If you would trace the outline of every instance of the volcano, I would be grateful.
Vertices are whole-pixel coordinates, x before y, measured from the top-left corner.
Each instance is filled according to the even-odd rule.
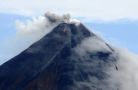
[[[81,23],[77,24],[73,23],[64,22],[59,24],[50,32],[38,41],[22,52],[18,55],[13,58],[2,65],[0,67],[0,90],[116,90],[120,90],[116,87],[113,89],[108,80],[111,76],[107,71],[112,66],[114,70],[118,71],[118,67],[116,65],[116,59],[113,55],[114,53],[114,49],[95,34],[93,33],[89,30]]]

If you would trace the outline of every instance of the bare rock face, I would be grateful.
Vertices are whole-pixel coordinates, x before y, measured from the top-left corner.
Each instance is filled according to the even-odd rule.
[[[85,43],[84,40],[88,38],[93,38],[97,37],[97,36],[89,31],[85,26],[81,24],[77,25],[72,23],[61,23],[48,34],[42,38],[42,39],[35,43],[18,55],[7,62],[0,66],[0,90],[118,90],[116,89],[111,89],[111,88],[110,84],[106,81],[110,76],[109,74],[105,72],[109,67],[113,66],[116,61],[115,58],[111,57],[113,53],[114,52],[110,46],[103,41],[97,41],[102,43],[105,44],[106,49],[104,50],[104,47],[100,47],[103,48],[102,50],[97,50],[93,49],[89,50],[85,49],[85,45],[79,48],[77,47],[81,46],[81,43]],[[100,46],[96,42],[97,46],[96,48]],[[86,53],[82,54],[82,50]],[[90,42],[94,42],[96,41],[92,41]],[[117,67],[114,68],[117,69]],[[87,42],[86,45],[87,47]]]

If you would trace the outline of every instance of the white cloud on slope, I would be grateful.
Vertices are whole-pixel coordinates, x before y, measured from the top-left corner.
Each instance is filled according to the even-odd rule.
[[[76,17],[85,17],[94,19],[99,20],[103,20],[108,21],[113,20],[124,19],[128,19],[137,20],[138,18],[138,14],[137,10],[138,6],[138,1],[136,0],[61,0],[57,1],[53,0],[17,0],[3,0],[5,1],[1,1],[0,6],[0,12],[7,13],[12,13],[24,15],[39,15],[47,11],[51,11],[62,14],[65,13],[72,13],[70,14]]]
[[[98,37],[97,36],[93,36],[93,37],[86,38],[86,39],[82,41],[82,43],[75,48],[76,52],[81,56],[85,56],[86,52],[101,52],[99,51],[106,52],[111,52],[111,51],[104,41]]]
[[[86,71],[90,70],[89,72],[93,72],[91,70],[96,70],[98,71],[96,72],[101,72],[96,68],[99,67],[105,66],[102,68],[102,72],[108,75],[108,78],[105,77],[104,81],[103,79],[99,80],[99,78],[94,76],[93,74],[89,76],[90,81],[89,79],[88,81],[90,82],[85,81],[82,83],[86,85],[91,88],[89,89],[92,90],[93,90],[93,87],[90,86],[94,85],[99,90],[101,89],[104,90],[138,90],[138,55],[131,52],[126,49],[117,48],[113,47],[111,48],[114,50],[112,54],[108,56],[107,60],[105,61],[101,59],[100,60],[97,58],[95,59],[94,57],[92,61],[88,63],[87,64],[87,60],[89,60],[88,51],[89,53],[104,52],[111,52],[107,46],[103,41],[99,39],[94,37],[89,37],[91,38],[86,38],[82,43],[75,48],[75,51],[77,51],[77,54],[81,56],[82,60],[86,63],[82,63],[87,66],[89,66],[86,68],[85,66]],[[93,63],[92,63],[90,63],[94,61],[98,63],[94,63],[96,67],[90,68],[92,69],[87,68],[91,65],[92,67],[93,65]],[[78,80],[77,84],[80,84],[80,88],[82,82],[79,82]],[[112,61],[113,58],[117,59],[115,60],[117,61]],[[96,86],[95,84],[96,82]],[[95,90],[97,90],[96,88]],[[103,63],[104,62],[106,63]],[[104,77],[104,74],[103,75]]]
[[[138,90],[138,55],[131,52],[126,49],[119,49],[119,48],[114,50],[116,50],[116,55],[118,58],[117,65],[119,70],[118,71],[117,73],[116,71],[111,69],[111,73],[112,77],[111,82],[112,83],[120,84],[120,89],[118,90]]]

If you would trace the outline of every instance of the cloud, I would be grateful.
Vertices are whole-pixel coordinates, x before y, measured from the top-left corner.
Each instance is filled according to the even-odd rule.
[[[87,52],[95,52],[93,53],[98,52],[102,52],[100,51],[105,52],[111,52],[110,48],[109,48],[103,40],[96,36],[92,36],[94,37],[85,38],[87,39],[83,40],[81,44],[76,47],[75,46],[75,50],[80,56],[84,56],[86,53]]]
[[[118,71],[116,71],[112,68],[113,69],[110,69],[108,73],[110,73],[111,74],[110,83],[117,85],[118,84],[120,88],[119,90],[138,90],[138,85],[137,87],[138,83],[138,55],[131,52],[126,49],[116,48],[114,48],[116,52],[115,55],[117,57],[117,61],[116,64],[118,68]]]
[[[133,53],[126,49],[113,47],[111,48],[115,51],[111,51],[109,47],[103,41],[98,38],[93,37],[87,38],[82,42],[82,43],[75,48],[75,50],[79,56],[83,56],[81,57],[79,62],[82,62],[81,72],[86,73],[87,71],[87,74],[90,73],[89,75],[89,79],[88,81],[86,80],[79,82],[81,81],[75,81],[76,85],[78,86],[75,86],[81,88],[87,87],[91,90],[113,90],[138,90],[138,55]],[[107,57],[105,62],[105,60],[100,58],[100,57],[97,55],[93,53],[97,53],[98,52],[103,52],[103,54],[108,52],[112,52],[110,55],[104,56]],[[94,54],[94,57],[92,58],[90,58],[89,53]],[[102,78],[103,76],[103,79],[99,79]],[[94,58],[95,56],[97,58]],[[78,71],[79,72],[77,69],[76,72]],[[100,76],[99,74],[100,72]],[[76,66],[77,68],[77,65]],[[83,67],[84,66],[86,67]],[[95,71],[97,72],[94,72]]]
[[[24,15],[30,15],[28,16],[39,15],[44,13],[47,11],[52,11],[61,14],[65,13],[69,13],[74,16],[77,17],[85,17],[89,18],[86,20],[91,20],[89,19],[96,20],[101,20],[108,21],[122,19],[126,19],[137,20],[138,18],[138,14],[137,10],[138,6],[138,1],[136,0],[62,0],[58,1],[52,0],[32,0],[11,0],[13,1],[7,0],[3,0],[5,1],[1,1],[0,6],[0,12],[9,13],[14,13]]]

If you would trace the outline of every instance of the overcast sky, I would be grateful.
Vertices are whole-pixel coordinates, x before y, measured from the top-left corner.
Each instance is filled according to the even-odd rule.
[[[73,15],[73,16],[84,17],[91,17],[92,19],[105,20],[107,21],[111,20],[124,19],[137,20],[138,18],[138,11],[137,13],[138,5],[138,0],[0,0],[0,12],[5,13],[12,13],[24,15],[35,16],[33,15],[38,15],[42,14],[47,11],[51,11],[59,13],[69,13]]]
[[[17,30],[15,26],[15,21],[18,20],[24,21],[31,18],[36,16],[43,15],[45,12],[50,11],[60,14],[66,13],[70,13],[72,17],[75,17],[83,22],[88,27],[92,30],[93,30],[99,33],[104,36],[104,39],[108,42],[120,47],[127,48],[131,51],[138,53],[138,47],[137,49],[138,43],[137,44],[138,40],[137,41],[138,35],[138,11],[137,13],[138,5],[138,0],[0,0],[0,51],[0,60],[2,60],[8,57],[15,56],[11,54],[13,52],[7,53],[6,50],[11,48],[7,48],[8,44],[4,43],[9,41],[16,34]]]

